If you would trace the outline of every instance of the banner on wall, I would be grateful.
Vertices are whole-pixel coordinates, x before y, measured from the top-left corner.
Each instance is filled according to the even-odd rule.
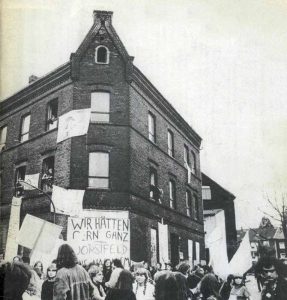
[[[169,261],[168,250],[168,225],[163,225],[165,224],[158,223],[158,227],[159,245],[159,257],[160,263],[164,264],[165,263]]]
[[[13,197],[11,205],[11,209],[9,223],[7,239],[6,246],[5,256],[5,260],[10,261],[12,261],[13,257],[17,255],[18,249],[18,244],[16,240],[17,235],[19,230],[20,222],[20,211],[22,200],[22,198]]]
[[[88,129],[90,121],[90,117],[91,109],[81,109],[79,110],[73,110],[59,117],[58,134],[57,139],[57,143],[61,142],[62,141],[75,136],[79,136],[87,134]]]
[[[67,237],[67,241],[74,249],[79,260],[84,264],[95,261],[102,261],[107,258],[111,259],[116,258],[123,260],[130,260],[130,223],[128,211],[91,210],[84,210],[79,217],[68,217]]]
[[[188,239],[188,257],[190,265],[193,266],[193,241]]]

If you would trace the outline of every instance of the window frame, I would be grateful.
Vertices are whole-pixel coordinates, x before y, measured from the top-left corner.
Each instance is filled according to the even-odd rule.
[[[89,151],[89,156],[88,175],[88,188],[91,189],[101,189],[106,190],[110,188],[110,153],[106,151],[92,151],[90,153]],[[92,154],[106,154],[108,159],[108,161],[107,172],[108,176],[98,176],[90,175],[91,167],[91,158],[90,158]],[[93,178],[99,179],[103,179],[107,180],[107,184],[104,186],[98,186],[90,185],[90,179],[95,179]]]
[[[100,45],[96,47],[95,52],[95,63],[98,64],[102,64],[104,65],[109,64],[110,58],[110,53],[109,49],[105,46],[104,45]],[[99,49],[100,49],[103,48],[106,50],[106,61],[104,62],[98,61],[98,53]]]
[[[21,117],[20,129],[20,133],[19,140],[21,143],[28,141],[30,137],[30,133],[31,117],[31,113],[28,113],[26,114]],[[27,132],[23,132],[24,121],[28,116],[29,118],[29,123],[28,130]],[[24,136],[27,136],[27,139],[24,140]]]
[[[194,219],[197,221],[201,220],[200,219],[200,215],[199,208],[200,210],[199,201],[199,197],[195,194],[194,193],[192,198],[194,203]]]
[[[184,145],[184,164],[190,166],[190,161],[189,148],[185,143]]]
[[[56,98],[51,100],[47,103],[46,120],[46,131],[49,131],[57,128],[58,126],[58,103],[58,98]],[[53,120],[52,110],[51,107],[53,103],[56,103],[57,107],[56,112],[56,116]],[[54,125],[55,127],[50,127]],[[55,125],[54,124],[55,122]]]
[[[46,192],[52,192],[53,184],[54,180],[55,168],[55,155],[52,155],[45,157],[42,161],[41,181],[41,189]],[[45,169],[44,171],[45,163],[47,168],[48,168],[48,166],[47,161],[53,159],[53,163],[52,174],[49,174],[45,173],[44,175]],[[49,181],[51,181],[51,185],[50,183]]]
[[[174,180],[172,179],[170,179],[168,183],[169,185],[169,207],[172,209],[176,209],[176,184]]]
[[[148,137],[149,141],[150,141],[155,144],[156,142],[156,118],[154,114],[149,111],[148,114]]]
[[[21,186],[17,186],[18,181],[19,183],[19,179],[20,179],[24,181],[25,181],[27,167],[25,163],[24,165],[22,165],[16,166],[14,176],[14,190],[15,190],[14,194],[15,196],[19,196],[21,194],[18,194],[18,190],[17,188]],[[24,169],[24,174],[23,178],[21,178],[19,177],[20,169]]]
[[[107,91],[92,91],[91,94],[90,106],[91,108],[91,120],[90,118],[91,123],[110,123],[111,103],[111,93]],[[98,111],[93,111],[92,105],[93,99],[93,95],[97,95],[95,94],[104,94],[108,95],[108,111],[102,111],[96,110]],[[107,116],[107,120],[94,120],[93,121],[92,116],[104,116],[102,115]],[[94,100],[97,101],[96,97]]]
[[[173,158],[175,157],[174,142],[174,136],[173,132],[169,129],[168,130],[168,155]]]
[[[191,149],[190,154],[191,152],[190,158],[191,156],[190,162],[190,166],[192,174],[196,175],[196,156],[195,154]]]
[[[7,141],[7,136],[8,126],[6,125],[4,125],[0,127],[0,152],[4,149],[5,149]],[[5,139],[4,141],[2,140],[3,136],[3,132],[5,128],[6,129],[5,132]]]
[[[156,198],[154,196],[154,191],[152,190],[152,186],[156,187],[157,189],[158,187],[158,174],[157,169],[153,168],[155,167],[150,167],[149,178],[150,187],[150,191],[149,196],[150,194],[150,199],[154,200],[155,202],[156,200]],[[154,175],[154,184],[152,184],[152,175]]]
[[[186,214],[188,217],[192,217],[192,195],[190,191],[188,190],[186,190]]]

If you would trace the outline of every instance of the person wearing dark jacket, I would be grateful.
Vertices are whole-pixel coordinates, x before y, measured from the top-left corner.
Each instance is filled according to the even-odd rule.
[[[106,296],[105,300],[136,300],[135,294],[133,292],[133,277],[131,273],[127,270],[123,269],[120,273],[115,287],[110,289],[109,290]]]
[[[227,276],[227,280],[223,282],[223,283],[219,291],[220,297],[221,295],[222,300],[228,300],[230,296],[230,294],[232,287],[231,285],[233,280],[233,275],[231,274]]]
[[[31,268],[27,265],[21,262],[10,263],[8,262],[3,262],[0,267],[0,281],[1,279],[0,288],[0,299],[11,300],[22,300],[22,296],[29,284],[31,276]]]
[[[42,286],[41,296],[41,300],[53,300],[53,292],[54,282],[56,277],[57,271],[56,265],[57,264],[53,263],[47,268],[47,278],[44,282]]]

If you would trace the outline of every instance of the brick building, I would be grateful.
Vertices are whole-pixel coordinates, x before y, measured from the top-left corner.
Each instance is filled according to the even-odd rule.
[[[85,190],[82,209],[103,210],[119,210],[128,211],[130,222],[130,259],[137,261],[145,260],[152,261],[159,260],[158,222],[162,222],[168,225],[168,247],[169,259],[175,264],[181,259],[199,260],[204,258],[204,237],[201,192],[201,178],[199,152],[201,138],[184,120],[134,64],[112,25],[112,12],[102,11],[94,11],[94,23],[76,52],[72,54],[69,61],[41,78],[32,76],[28,86],[0,103],[1,152],[0,156],[1,164],[0,174],[1,184],[1,246],[4,252],[12,198],[16,191],[15,187],[18,180],[30,174],[40,173],[39,188],[52,195],[51,183],[63,188]],[[70,111],[91,108],[91,118],[87,135],[73,137],[57,143],[58,117]],[[21,220],[28,213],[51,221],[50,205],[46,196],[35,190],[25,192],[21,208]],[[57,214],[56,222],[64,226],[63,237],[66,238],[67,215]]]
[[[207,219],[211,219],[220,211],[224,211],[224,218],[226,239],[227,255],[229,260],[230,260],[238,248],[236,226],[235,211],[234,204],[235,196],[217,183],[208,176],[202,172],[202,196],[204,212],[205,227],[206,235],[208,230],[212,230],[213,223],[211,221],[211,228],[208,227],[207,224],[208,223]],[[208,254],[207,257],[208,260]]]

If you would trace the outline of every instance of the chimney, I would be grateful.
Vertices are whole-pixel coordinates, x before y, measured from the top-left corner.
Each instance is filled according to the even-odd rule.
[[[34,75],[30,75],[32,76],[29,76],[29,84],[30,84],[37,80],[38,78],[38,77]]]
[[[110,24],[111,24],[113,12],[111,11],[106,11],[94,10],[93,14],[94,22],[95,23],[101,23],[103,26],[106,22]]]

